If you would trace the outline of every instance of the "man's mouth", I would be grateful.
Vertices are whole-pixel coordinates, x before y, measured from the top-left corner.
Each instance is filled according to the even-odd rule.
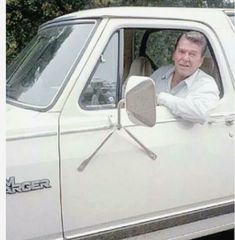
[[[191,66],[183,64],[179,64],[180,67],[185,68],[189,68]]]

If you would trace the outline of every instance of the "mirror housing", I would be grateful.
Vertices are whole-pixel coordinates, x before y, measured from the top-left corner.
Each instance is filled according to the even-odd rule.
[[[156,100],[155,85],[154,81],[150,78],[149,77],[137,76],[132,76],[128,78],[127,83],[125,94],[125,100],[126,110],[129,118],[131,122],[138,125],[142,125],[150,127],[154,126],[156,122]]]

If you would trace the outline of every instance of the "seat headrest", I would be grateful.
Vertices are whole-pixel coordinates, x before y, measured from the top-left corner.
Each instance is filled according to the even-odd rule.
[[[153,69],[151,65],[150,61],[147,57],[141,56],[137,58],[132,62],[128,76],[134,75],[143,76],[149,76],[153,73]]]

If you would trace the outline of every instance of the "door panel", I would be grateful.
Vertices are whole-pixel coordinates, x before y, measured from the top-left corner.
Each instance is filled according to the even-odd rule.
[[[217,199],[225,198],[233,194],[233,186],[227,183],[233,182],[233,175],[232,142],[228,131],[224,131],[224,123],[212,126],[187,123],[183,121],[168,121],[157,123],[154,128],[138,127],[129,127],[128,130],[132,133],[148,147],[157,154],[158,158],[154,160],[150,159],[136,143],[128,136],[124,130],[117,130],[90,162],[83,172],[76,170],[79,166],[98,146],[111,130],[104,130],[73,133],[62,135],[61,139],[62,163],[62,186],[64,226],[67,236],[83,233],[89,230],[98,230],[105,227],[121,224],[128,224],[134,220],[143,219],[152,216],[157,216],[165,211],[190,206],[201,206],[205,202],[213,202]],[[224,143],[223,148],[219,147],[219,143]]]
[[[79,166],[97,150],[105,139],[115,128],[114,126],[117,122],[117,109],[105,109],[105,106],[92,105],[93,101],[89,100],[86,90],[87,97],[84,102],[87,106],[83,110],[78,107],[71,111],[65,112],[69,106],[65,106],[60,118],[61,185],[62,189],[62,209],[65,238],[74,237],[125,226],[139,222],[143,222],[155,218],[165,217],[183,212],[192,211],[196,208],[207,207],[211,204],[216,205],[233,198],[233,137],[233,126],[227,126],[223,119],[210,124],[195,124],[176,118],[164,107],[157,105],[157,124],[152,128],[142,127],[131,124],[124,109],[122,109],[122,124],[146,146],[158,156],[156,160],[150,159],[143,150],[123,129],[115,130],[113,134],[97,152],[83,171],[78,171]],[[218,107],[213,113],[212,121],[225,112],[232,112],[231,98],[225,88],[223,99]],[[106,31],[106,39],[111,38],[115,21],[110,21]],[[136,28],[138,21],[143,25],[148,23],[144,20],[134,19],[132,23]],[[159,22],[151,20],[151,27]],[[100,38],[96,48],[104,39]],[[111,80],[112,86],[118,87],[118,83],[114,84]],[[122,19],[117,21],[116,25],[121,24]],[[95,58],[101,58],[93,53]],[[74,99],[70,97],[68,103]],[[97,70],[97,65],[92,67]],[[85,86],[89,86],[89,80]],[[73,97],[77,92],[73,91]],[[94,106],[96,110],[90,110]],[[228,76],[225,72],[224,77]]]

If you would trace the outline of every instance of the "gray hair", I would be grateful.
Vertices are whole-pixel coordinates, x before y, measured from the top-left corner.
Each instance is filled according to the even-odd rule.
[[[207,40],[205,36],[201,33],[196,31],[190,31],[188,32],[182,33],[177,39],[175,45],[175,50],[177,47],[178,43],[181,38],[184,38],[202,47],[202,54],[200,55],[204,56],[205,53],[207,48]]]

